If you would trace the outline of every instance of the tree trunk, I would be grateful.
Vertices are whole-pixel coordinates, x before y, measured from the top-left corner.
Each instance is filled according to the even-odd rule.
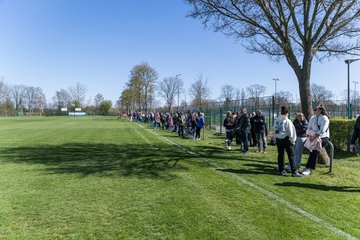
[[[299,91],[302,109],[302,112],[305,116],[308,121],[313,114],[312,105],[312,100],[310,86],[311,65],[311,61],[309,60],[308,64],[304,63],[306,62],[305,60],[302,62],[308,66],[303,67],[300,74],[298,74]]]

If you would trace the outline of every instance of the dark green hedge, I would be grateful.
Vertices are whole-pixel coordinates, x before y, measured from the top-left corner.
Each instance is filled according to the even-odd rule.
[[[330,120],[330,139],[334,146],[335,150],[337,150],[348,151],[349,147],[350,140],[353,129],[354,128],[355,120],[332,119],[330,119]]]

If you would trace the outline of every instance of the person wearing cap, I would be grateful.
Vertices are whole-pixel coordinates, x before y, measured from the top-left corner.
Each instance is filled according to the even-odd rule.
[[[317,141],[321,141],[321,148],[326,147],[329,143],[329,139],[330,135],[329,130],[329,125],[330,123],[329,116],[324,106],[321,103],[314,111],[314,115],[310,118],[307,131],[308,139],[307,141],[311,141],[315,140]],[[304,175],[310,175],[314,171],[316,166],[317,160],[320,154],[319,150],[314,149],[310,152],[306,166],[301,173]]]
[[[288,117],[288,108],[285,106],[281,106],[281,114],[276,120],[273,127],[275,131],[276,137],[276,141],[278,152],[278,169],[280,175],[285,175],[287,174],[285,170],[284,151],[286,150],[292,173],[292,177],[302,177],[301,173],[298,173],[295,165],[294,154],[294,146],[296,139],[296,131],[294,126],[292,122]]]

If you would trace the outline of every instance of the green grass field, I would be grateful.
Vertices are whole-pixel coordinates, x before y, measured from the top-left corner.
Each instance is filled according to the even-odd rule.
[[[207,130],[203,141],[178,138],[175,133],[151,128],[148,124],[135,123],[108,117],[94,117],[74,118],[68,117],[36,118],[1,118],[0,124],[0,239],[258,239],[360,239],[360,157],[337,159],[334,163],[334,174],[328,174],[328,168],[319,167],[312,176],[294,179],[290,176],[279,176],[275,170],[277,153],[275,147],[270,146],[267,154],[257,153],[252,149],[250,155],[244,156],[234,147],[232,151],[224,151],[224,135]]]

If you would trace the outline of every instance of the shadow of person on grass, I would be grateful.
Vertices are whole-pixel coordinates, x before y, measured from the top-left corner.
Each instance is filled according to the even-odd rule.
[[[278,183],[274,184],[277,186],[288,187],[295,187],[306,188],[324,191],[328,191],[345,192],[360,192],[360,187],[346,186],[329,186],[321,184],[302,183],[300,182],[284,182],[282,183]]]
[[[258,164],[255,163],[251,164],[245,164],[243,165],[248,167],[246,168],[248,169],[216,169],[216,170],[229,173],[242,174],[256,174],[254,175],[260,174],[277,175],[277,173],[272,166],[264,164]],[[249,167],[251,167],[251,168],[247,168]]]
[[[183,171],[187,169],[177,165],[178,161],[188,158],[188,154],[177,151],[171,146],[167,144],[159,145],[153,145],[145,144],[141,145],[133,144],[118,145],[114,144],[104,144],[69,143],[61,145],[41,145],[33,147],[27,147],[9,148],[1,149],[0,156],[3,162],[9,162],[25,164],[41,164],[47,167],[42,171],[47,171],[53,174],[77,174],[81,176],[93,175],[104,176],[121,176],[145,178],[161,178],[170,179],[175,177],[174,171]]]

